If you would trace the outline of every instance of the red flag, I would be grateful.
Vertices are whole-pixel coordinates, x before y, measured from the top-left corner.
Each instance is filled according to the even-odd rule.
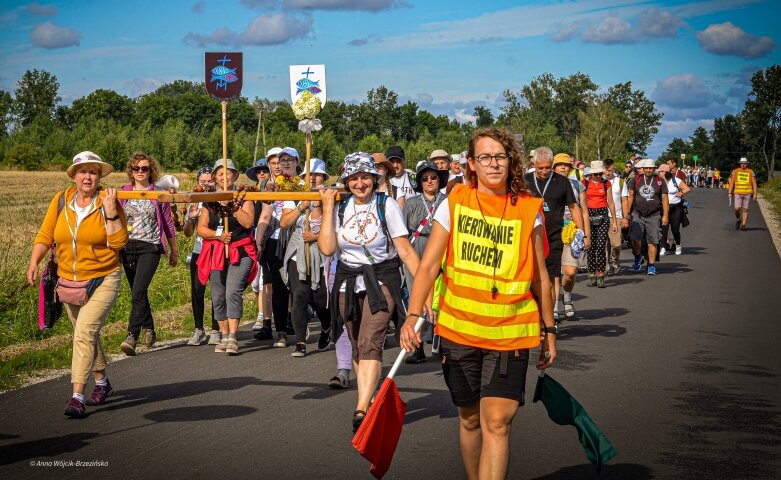
[[[361,455],[372,463],[370,473],[376,478],[381,479],[389,468],[400,437],[407,408],[406,403],[401,399],[395,383],[392,378],[386,377],[366,415],[364,420],[352,439],[352,444]]]

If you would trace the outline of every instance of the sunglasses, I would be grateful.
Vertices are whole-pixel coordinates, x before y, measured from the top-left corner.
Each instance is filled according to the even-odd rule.
[[[434,181],[438,180],[439,176],[437,175],[427,175],[421,177],[421,181],[425,182]]]
[[[602,173],[591,173],[592,176],[601,176],[604,174]]]
[[[146,173],[150,171],[150,167],[148,166],[132,166],[131,169],[132,172],[139,172]]]

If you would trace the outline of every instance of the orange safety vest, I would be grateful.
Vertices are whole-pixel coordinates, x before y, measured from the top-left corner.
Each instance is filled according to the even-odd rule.
[[[749,194],[753,192],[753,188],[751,180],[753,173],[751,169],[742,170],[741,168],[737,168],[732,171],[732,176],[734,183],[734,194]]]
[[[478,194],[476,189],[465,185],[457,185],[448,196],[451,224],[441,292],[440,311],[435,333],[456,343],[487,349],[502,351],[533,348],[540,343],[540,330],[538,306],[531,293],[530,288],[534,273],[534,260],[532,232],[537,214],[541,212],[542,199],[528,196],[518,197],[514,207],[507,195],[501,196]],[[495,284],[498,291],[496,295],[491,292]],[[492,238],[497,240],[495,249]]]

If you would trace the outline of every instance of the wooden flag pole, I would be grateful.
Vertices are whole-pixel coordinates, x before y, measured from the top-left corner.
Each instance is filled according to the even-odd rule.
[[[311,169],[310,165],[311,145],[311,133],[306,133],[306,153],[305,176],[305,181],[307,188],[311,188],[310,177]],[[311,275],[311,254],[309,246],[305,242],[306,271],[307,275]],[[305,213],[305,232],[310,232],[310,213],[311,209],[308,208]]]
[[[222,137],[223,169],[223,190],[227,192],[227,177],[228,173],[227,156],[227,101],[221,101],[222,119]],[[226,213],[224,217],[224,223],[223,227],[224,231],[229,232],[229,217]],[[229,257],[229,245],[225,243],[225,257]]]

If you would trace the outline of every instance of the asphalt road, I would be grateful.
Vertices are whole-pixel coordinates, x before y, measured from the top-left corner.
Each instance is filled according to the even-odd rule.
[[[607,289],[587,288],[581,278],[575,290],[579,320],[562,323],[557,364],[550,371],[585,407],[619,452],[598,477],[588,462],[572,427],[561,427],[549,420],[542,405],[530,403],[536,374],[529,370],[527,405],[520,409],[513,425],[510,479],[781,479],[781,319],[777,295],[781,294],[781,264],[758,208],[753,203],[748,232],[736,231],[724,191],[696,191],[692,193],[691,226],[683,232],[684,255],[662,257],[656,278],[630,272],[630,251],[622,251],[625,272],[607,279]],[[0,395],[0,478],[70,478],[95,474],[112,478],[370,478],[368,463],[352,449],[350,421],[356,397],[355,387],[344,391],[329,390],[325,384],[335,371],[334,351],[317,352],[302,359],[291,358],[289,349],[273,349],[269,342],[254,342],[247,326],[240,331],[241,356],[215,355],[210,347],[174,347],[115,362],[108,369],[116,393],[105,406],[89,408],[89,418],[70,420],[61,413],[70,391],[68,376]],[[458,446],[456,410],[452,405],[437,362],[430,359],[427,364],[403,367],[396,381],[409,408],[404,429],[388,478],[464,479]],[[102,461],[103,466],[76,466],[76,462]],[[385,353],[388,368],[398,349]]]

